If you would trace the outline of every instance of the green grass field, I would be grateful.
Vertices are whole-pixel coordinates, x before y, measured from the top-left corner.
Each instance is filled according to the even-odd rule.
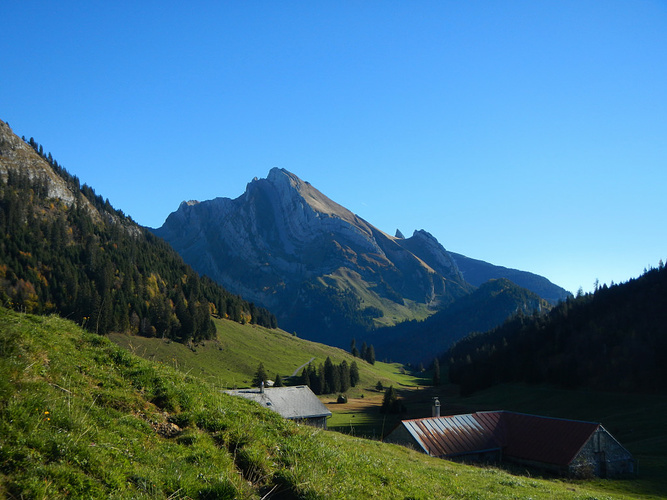
[[[141,357],[168,365],[224,388],[248,388],[258,366],[261,361],[272,380],[279,373],[283,379],[292,375],[297,369],[310,361],[316,366],[323,363],[329,356],[336,365],[345,360],[350,364],[356,360],[360,371],[360,387],[351,389],[350,395],[360,394],[367,387],[374,387],[378,380],[387,385],[414,386],[420,380],[401,372],[401,365],[378,363],[371,365],[340,349],[304,340],[281,330],[273,330],[254,325],[243,325],[231,321],[216,319],[217,339],[200,343],[191,349],[184,345],[167,340],[117,334],[108,335],[112,341]]]
[[[0,497],[13,499],[26,498],[253,499],[434,499],[587,499],[650,498],[640,492],[611,481],[574,482],[515,475],[496,468],[477,468],[435,459],[402,447],[295,424],[249,401],[224,394],[217,385],[163,363],[152,362],[132,354],[102,337],[87,332],[61,318],[23,315],[0,308]]]

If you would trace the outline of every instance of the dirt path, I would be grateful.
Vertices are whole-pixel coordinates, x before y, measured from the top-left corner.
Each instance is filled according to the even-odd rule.
[[[299,370],[300,370],[306,366],[314,360],[315,360],[315,357],[312,357],[310,360],[297,368],[295,370],[291,376],[292,377],[294,377],[298,375]]]

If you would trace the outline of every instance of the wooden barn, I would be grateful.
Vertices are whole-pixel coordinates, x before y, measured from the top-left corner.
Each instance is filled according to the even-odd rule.
[[[311,390],[308,386],[296,386],[294,387],[277,387],[246,389],[225,391],[228,394],[242,397],[256,402],[263,407],[268,408],[278,413],[284,418],[327,429],[327,420],[332,414]]]
[[[385,438],[385,442],[390,442],[414,448],[432,456],[464,461],[511,462],[563,475],[578,477],[592,476],[605,477],[618,477],[635,473],[635,462],[631,454],[599,423],[561,419],[504,411],[493,411],[461,415],[404,420]]]

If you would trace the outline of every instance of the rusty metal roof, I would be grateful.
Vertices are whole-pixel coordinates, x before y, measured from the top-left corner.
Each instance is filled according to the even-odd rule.
[[[600,427],[600,423],[587,422],[546,417],[509,412],[504,412],[503,423],[506,434],[504,453],[510,457],[564,466],[570,464],[596,430]]]
[[[495,437],[494,430],[498,423],[500,413],[498,413],[494,423],[493,414],[483,420],[476,419],[476,414],[459,415],[444,417],[438,417],[408,420],[402,422],[408,431],[429,455],[441,457],[446,456],[456,456],[476,452],[501,449],[501,445]]]
[[[501,449],[504,456],[558,465],[567,465],[573,460],[590,437],[598,428],[600,424],[595,423],[553,418],[503,411],[493,411],[451,416],[406,420],[401,423],[428,455],[443,457],[452,457]]]

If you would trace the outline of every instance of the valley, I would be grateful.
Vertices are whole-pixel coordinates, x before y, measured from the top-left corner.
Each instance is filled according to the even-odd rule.
[[[272,169],[266,179],[254,179],[240,198],[183,203],[157,231],[142,227],[64,169],[32,139],[20,140],[0,121],[0,495],[10,498],[278,498],[431,498],[435,490],[451,498],[660,498],[666,496],[667,437],[664,430],[666,363],[665,325],[667,271],[662,263],[638,278],[575,297],[542,277],[450,253],[426,230],[416,230],[410,238],[387,235],[285,169]],[[500,409],[603,422],[639,459],[639,477],[614,481],[536,477],[535,471],[468,466],[433,458],[380,441],[402,419],[430,416],[431,397],[439,397],[443,414]],[[344,391],[347,402],[338,403],[338,392],[318,396],[332,412],[328,432],[285,421],[271,411],[222,393],[227,389],[249,387],[261,363],[269,376],[295,385],[305,363],[318,368],[329,360],[336,366],[358,365],[359,382]],[[353,339],[377,349],[376,362],[366,362],[346,351]],[[386,388],[393,387],[405,410],[401,413],[380,413]],[[439,358],[441,385],[432,387],[432,363]]]
[[[460,396],[458,386],[447,382],[438,387],[431,386],[431,373],[411,374],[400,364],[378,363],[371,365],[357,359],[362,376],[360,385],[347,391],[348,403],[342,404],[336,401],[336,394],[322,395],[320,399],[334,415],[328,421],[329,431],[376,441],[389,432],[403,419],[431,416],[432,397],[438,397],[441,404],[441,415],[448,415],[499,409],[579,420],[601,422],[631,451],[638,461],[640,477],[632,480],[595,480],[595,484],[607,494],[620,494],[629,498],[661,498],[667,494],[667,482],[663,473],[667,458],[667,437],[662,418],[667,410],[667,395],[624,394],[584,390],[568,390],[545,385],[502,385],[464,397]],[[173,367],[186,374],[200,376],[216,387],[231,388],[236,384],[247,387],[259,362],[263,361],[269,373],[291,374],[301,361],[316,357],[314,364],[322,363],[328,355],[336,362],[355,359],[348,352],[300,339],[285,332],[220,320],[216,320],[219,338],[195,347],[196,352],[176,343],[123,335],[110,335],[110,339],[134,353],[152,361]],[[384,391],[376,388],[378,380],[385,388],[393,385],[407,410],[400,414],[384,414],[380,412]],[[511,469],[510,473],[535,476],[536,471]],[[589,484],[588,480],[574,484]]]
[[[429,457],[399,446],[294,424],[241,398],[224,395],[213,385],[164,363],[147,361],[60,318],[27,315],[0,308],[1,383],[0,442],[0,493],[9,498],[60,498],[84,496],[114,498],[347,498],[431,498],[435,490],[453,499],[532,498],[538,499],[631,498],[659,498],[665,494],[658,478],[649,476],[634,480],[573,481],[548,479],[490,468],[479,468]],[[502,393],[484,395],[471,403],[484,406],[493,398],[519,400],[523,389],[510,389]],[[175,435],[162,434],[174,425],[179,429]],[[644,408],[657,411],[665,408],[657,405]],[[534,394],[525,394],[525,401],[533,400]],[[655,456],[664,463],[664,454]]]

